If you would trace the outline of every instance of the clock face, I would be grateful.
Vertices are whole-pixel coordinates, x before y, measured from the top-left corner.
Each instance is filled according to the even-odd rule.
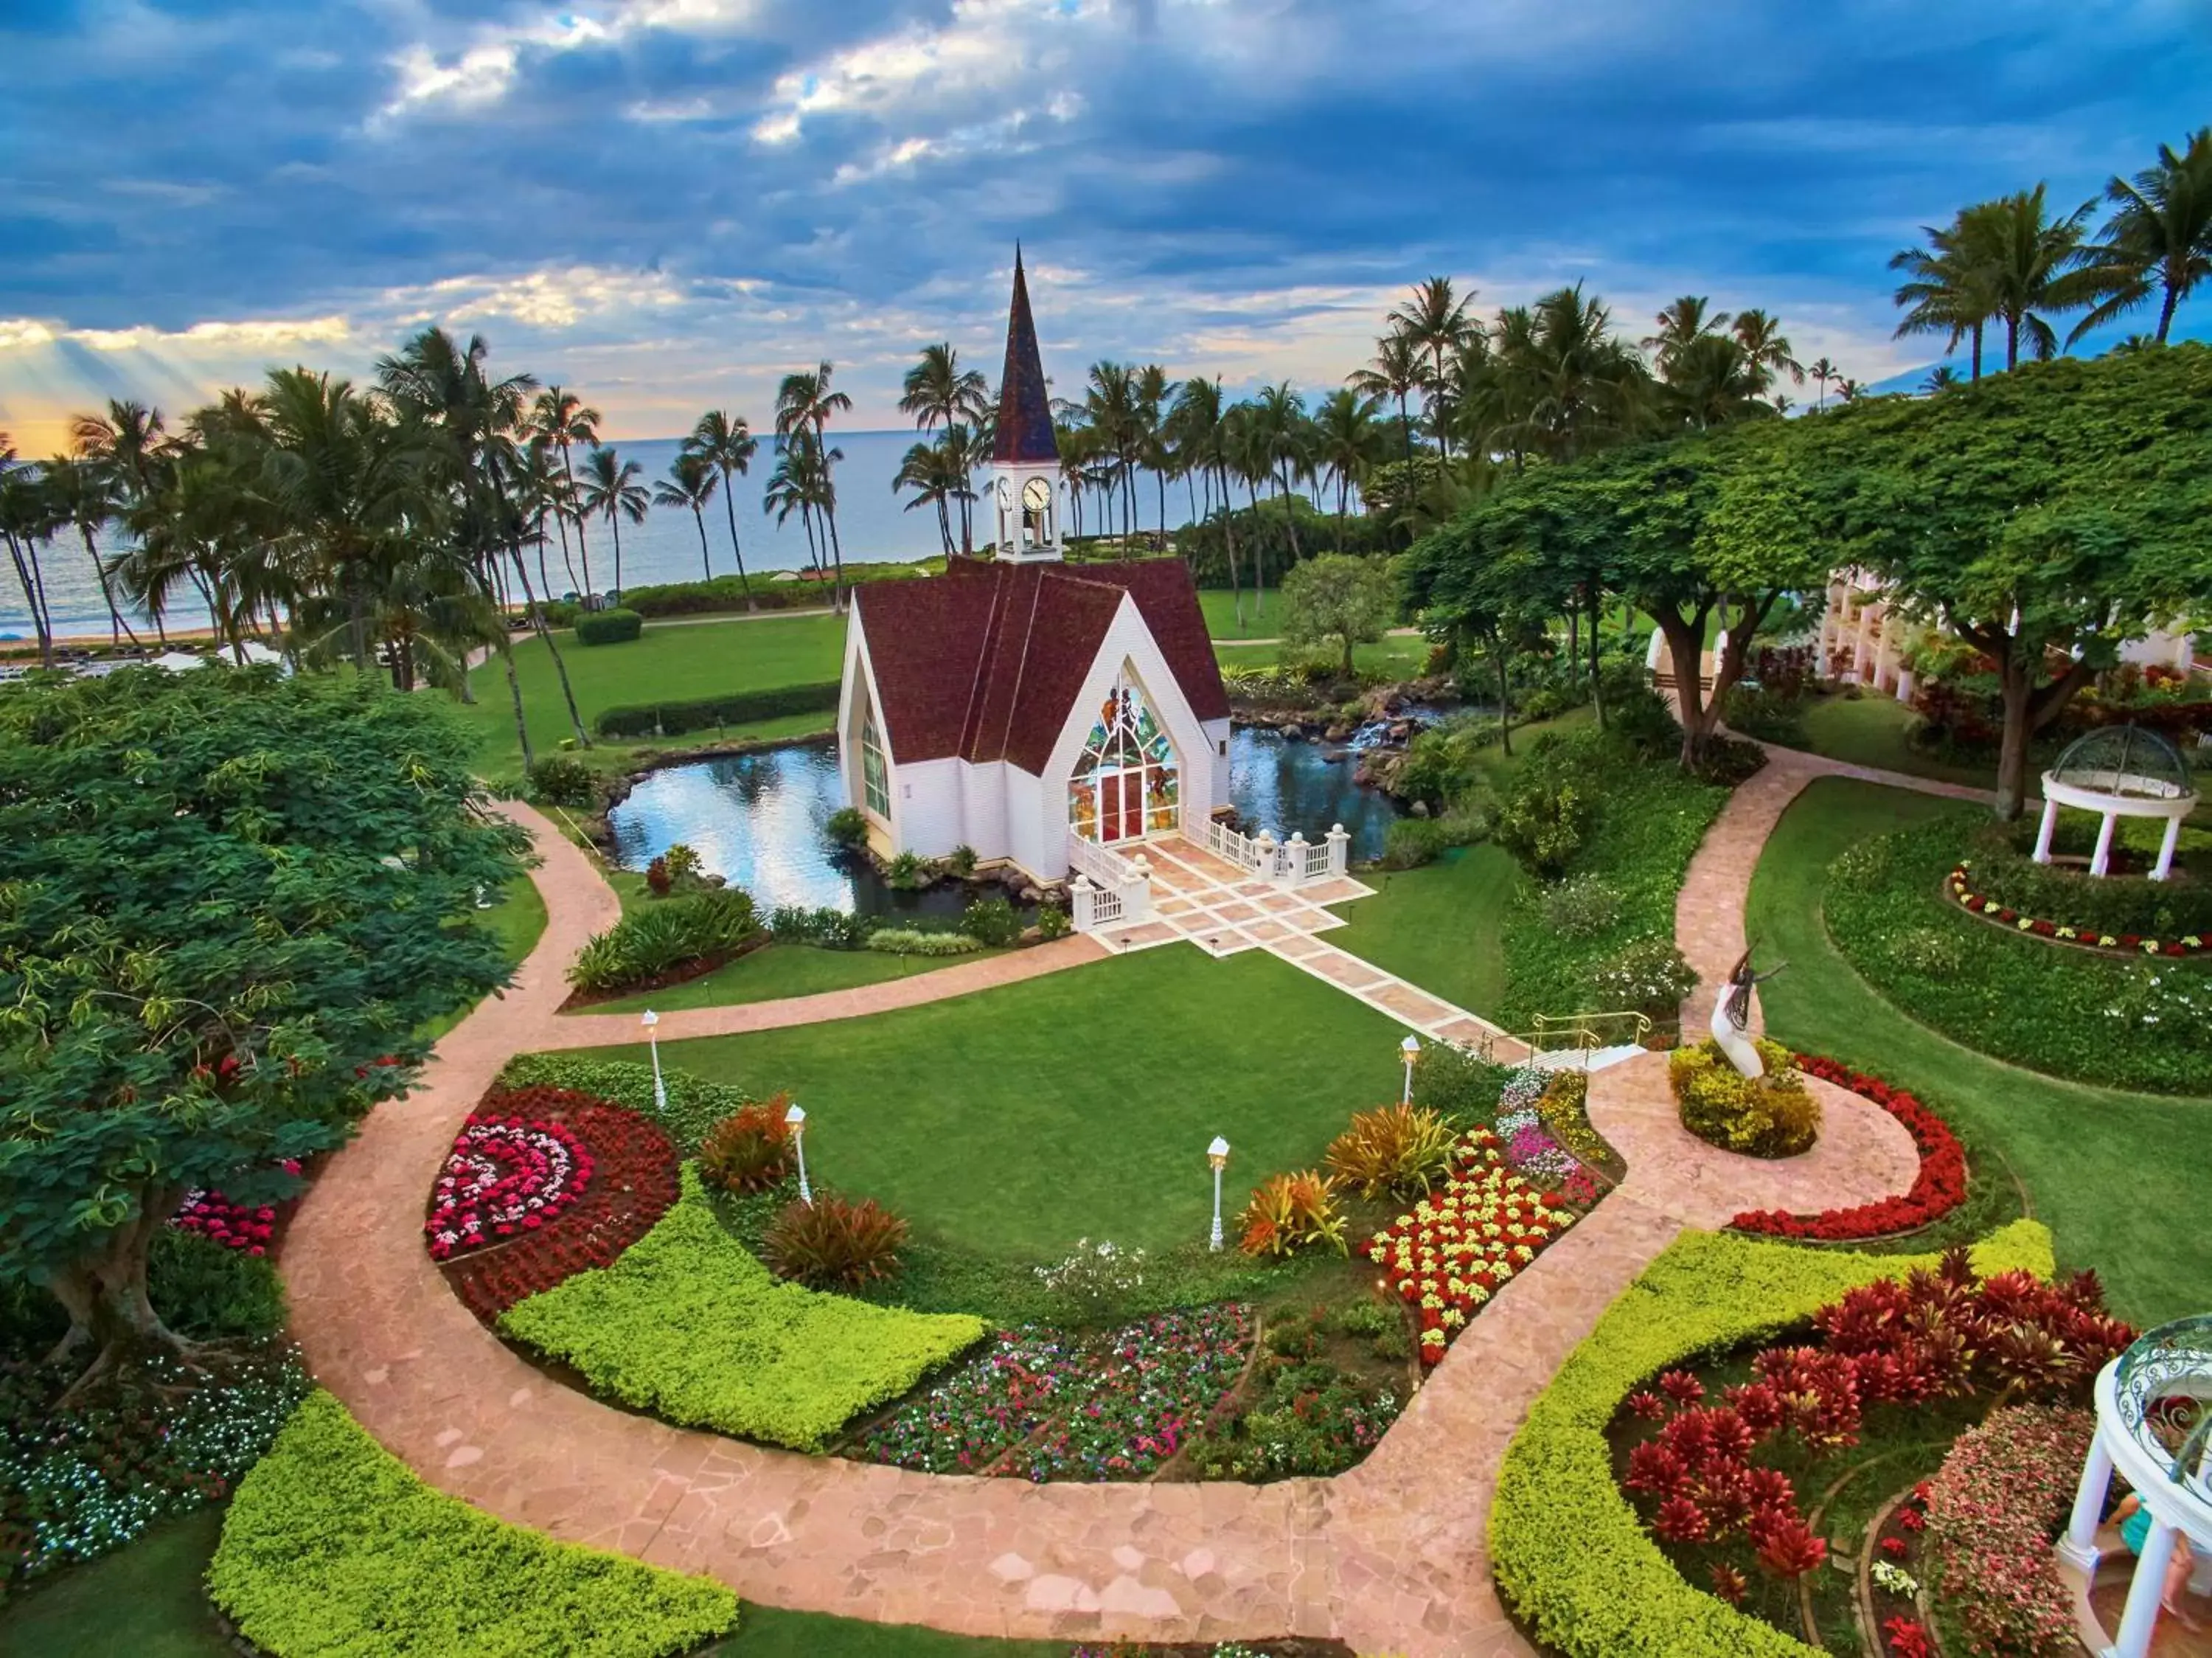
[[[1042,511],[1049,506],[1051,500],[1051,487],[1044,479],[1032,478],[1024,485],[1023,498],[1024,506],[1032,510]]]
[[[1011,509],[1012,503],[1012,491],[1010,480],[1001,478],[998,483],[997,493],[1001,508]]]

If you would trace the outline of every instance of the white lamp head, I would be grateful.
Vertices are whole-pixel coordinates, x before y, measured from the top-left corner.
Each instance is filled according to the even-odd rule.
[[[1417,1058],[1421,1050],[1421,1045],[1414,1035],[1409,1034],[1403,1039],[1400,1045],[1401,1052],[1409,1064]]]
[[[1210,1165],[1216,1169],[1224,1167],[1231,1150],[1230,1145],[1224,1137],[1217,1135],[1207,1147],[1207,1155]]]
[[[641,1026],[650,1033],[659,1023],[659,1016],[656,1012],[648,1009],[642,1014],[641,1021]]]
[[[784,1119],[787,1125],[795,1131],[802,1128],[807,1115],[800,1106],[794,1101],[787,1111]]]

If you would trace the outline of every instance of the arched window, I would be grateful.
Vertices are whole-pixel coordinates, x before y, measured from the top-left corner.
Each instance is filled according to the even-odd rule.
[[[890,813],[887,762],[871,704],[864,704],[860,742],[863,773],[864,799],[866,811],[887,821]]]
[[[1071,777],[1069,793],[1070,826],[1081,838],[1110,844],[1173,830],[1178,822],[1179,769],[1173,743],[1155,719],[1139,687],[1126,669],[1102,704]]]

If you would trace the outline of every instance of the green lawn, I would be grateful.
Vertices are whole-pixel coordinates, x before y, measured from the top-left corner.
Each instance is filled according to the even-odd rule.
[[[738,1635],[706,1650],[718,1658],[1064,1658],[1070,1647],[1066,1642],[1020,1642],[956,1636],[913,1625],[874,1624],[823,1614],[785,1611],[747,1603],[741,1610]]]
[[[1871,690],[1855,699],[1837,694],[1814,698],[1805,711],[1804,723],[1810,751],[1844,762],[1993,790],[1996,783],[1996,764],[1959,764],[1923,753],[1911,746],[1906,739],[1917,717],[1909,706]]]
[[[752,1003],[854,988],[912,976],[1000,953],[988,951],[952,958],[896,955],[872,950],[833,950],[798,944],[770,944],[696,979],[644,994],[592,1004],[576,1011],[592,1014],[641,1012],[649,1007],[660,1011]]]
[[[155,1526],[132,1545],[9,1599],[0,1612],[0,1651],[47,1658],[230,1658],[232,1649],[220,1636],[199,1582],[220,1536],[222,1510],[211,1507]]]
[[[1218,961],[1179,944],[922,1007],[796,1029],[661,1045],[662,1063],[763,1094],[787,1088],[807,1110],[809,1172],[855,1194],[876,1197],[915,1222],[917,1234],[979,1253],[1054,1259],[1083,1236],[1157,1249],[1204,1236],[1211,1199],[1203,1148],[1218,1133],[1235,1147],[1224,1204],[1232,1213],[1267,1174],[1313,1165],[1354,1110],[1396,1095],[1401,1027],[1344,994],[1260,951]],[[601,1051],[605,1058],[647,1058],[642,1048]]]
[[[1364,873],[1361,878],[1377,889],[1376,895],[1341,907],[1349,925],[1328,936],[1330,942],[1473,1012],[1494,1018],[1504,1003],[1505,986],[1501,933],[1510,899],[1525,878],[1510,856],[1494,845],[1485,844],[1447,852],[1437,863],[1413,870]]]
[[[696,623],[647,623],[641,638],[627,643],[587,647],[577,643],[573,630],[556,630],[555,638],[587,730],[598,712],[612,706],[838,680],[845,623],[825,613],[799,616]],[[478,735],[480,764],[491,774],[518,775],[521,767],[510,697],[501,661],[495,656],[471,675],[477,702],[461,710]],[[542,641],[518,638],[514,650],[532,740],[542,754],[571,735],[557,678]],[[779,738],[826,728],[833,721],[828,714],[803,714],[762,722],[724,735]],[[601,744],[592,752],[610,765],[622,764],[643,744]],[[711,740],[709,731],[689,741]]]
[[[1354,666],[1362,672],[1384,673],[1396,679],[1413,678],[1424,672],[1431,645],[1425,637],[1416,635],[1391,635],[1374,643],[1355,646]],[[1302,658],[1306,652],[1285,645],[1217,643],[1216,655],[1224,671],[1273,667],[1287,659]]]
[[[1829,941],[1819,912],[1826,867],[1855,841],[1952,809],[1948,802],[1837,779],[1814,783],[1787,811],[1762,856],[1751,891],[1747,925],[1771,960],[1790,965],[1761,991],[1771,1033],[1802,1049],[1825,1053],[1912,1089],[1963,1127],[1977,1143],[1996,1147],[2027,1186],[2037,1216],[2053,1227],[2061,1262],[2071,1268],[2094,1265],[2105,1278],[2115,1311],[2142,1324],[2203,1310],[2206,1283],[2212,1282],[2212,1236],[2196,1222],[2212,1181],[2212,1100],[2143,1095],[2057,1082],[1977,1055],[1906,1018],[1862,982]]]
[[[1238,620],[1237,596],[1226,589],[1201,589],[1200,598],[1210,636],[1218,641],[1275,637],[1279,631],[1281,613],[1279,592],[1273,588],[1257,593],[1248,586],[1242,594],[1243,619]]]

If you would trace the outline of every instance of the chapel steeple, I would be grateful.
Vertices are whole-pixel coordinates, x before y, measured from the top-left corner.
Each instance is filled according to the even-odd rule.
[[[1018,243],[989,487],[995,520],[994,557],[1007,562],[1037,562],[1061,558],[1060,458],[1021,251]]]

